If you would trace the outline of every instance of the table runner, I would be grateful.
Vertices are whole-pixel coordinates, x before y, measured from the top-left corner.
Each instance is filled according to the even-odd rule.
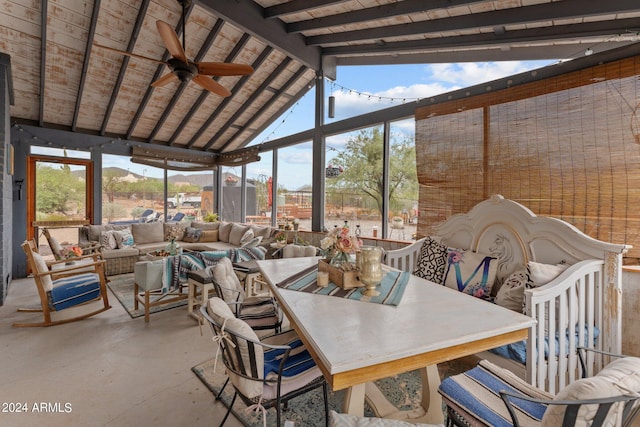
[[[372,298],[361,293],[366,288],[357,288],[345,290],[330,282],[327,287],[321,287],[317,285],[317,278],[318,266],[314,265],[296,274],[281,282],[276,284],[277,287],[284,289],[345,298],[353,300],[396,306],[400,303],[406,286],[410,277],[408,272],[392,271],[386,272],[381,283],[376,289],[381,295]]]

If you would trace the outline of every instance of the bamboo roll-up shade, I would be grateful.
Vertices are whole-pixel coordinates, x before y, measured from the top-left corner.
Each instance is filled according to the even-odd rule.
[[[574,84],[565,76],[538,82],[540,96],[510,97],[506,90],[502,99],[495,94],[487,95],[486,102],[476,101],[479,108],[419,119],[416,123],[416,144],[418,175],[420,187],[420,219],[418,229],[420,235],[433,234],[435,226],[454,213],[465,212],[491,194],[500,194],[523,204],[539,215],[552,216],[565,220],[591,236],[600,240],[633,245],[628,257],[640,257],[640,144],[640,118],[636,117],[635,110],[640,103],[640,68],[637,61],[624,60],[607,66],[606,78],[593,78],[590,84]],[[580,75],[581,80],[589,72],[584,69]],[[629,72],[630,63],[636,72]]]

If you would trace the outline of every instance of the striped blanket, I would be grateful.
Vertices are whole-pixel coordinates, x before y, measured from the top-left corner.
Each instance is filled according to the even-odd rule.
[[[409,280],[410,273],[406,272],[390,271],[385,274],[380,285],[376,289],[381,295],[374,297],[365,296],[361,292],[365,288],[343,289],[331,282],[328,287],[321,287],[317,285],[317,278],[318,266],[314,265],[291,277],[275,285],[281,288],[304,292],[338,297],[380,304],[397,306],[400,302],[404,293],[405,288]]]
[[[190,252],[179,255],[167,257],[163,258],[163,270],[162,289],[164,293],[178,288],[180,284],[186,282],[188,272],[205,268],[216,264],[221,258],[226,257],[230,259],[232,263],[254,260],[261,260],[265,258],[265,249],[261,247],[252,247],[248,248],[238,248],[225,250],[194,252]]]

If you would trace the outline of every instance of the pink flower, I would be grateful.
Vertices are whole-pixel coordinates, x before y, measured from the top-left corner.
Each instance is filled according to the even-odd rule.
[[[460,252],[456,251],[451,251],[449,255],[451,263],[459,263],[462,259],[462,255]]]

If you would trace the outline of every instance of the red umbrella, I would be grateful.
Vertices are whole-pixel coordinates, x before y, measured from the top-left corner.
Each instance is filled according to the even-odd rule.
[[[272,199],[272,192],[273,186],[272,177],[269,177],[267,182],[268,196],[268,206],[271,207],[272,205],[273,200]]]

